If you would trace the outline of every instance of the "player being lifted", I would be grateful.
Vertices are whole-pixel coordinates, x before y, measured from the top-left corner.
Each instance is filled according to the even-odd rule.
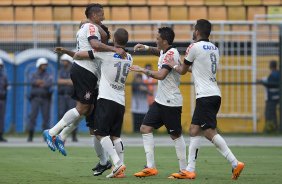
[[[195,169],[197,156],[200,146],[201,137],[204,136],[215,145],[218,150],[232,165],[232,179],[237,180],[244,167],[244,163],[238,161],[231,151],[222,137],[218,134],[216,129],[217,125],[217,121],[216,117],[221,104],[221,93],[216,80],[216,74],[219,61],[219,50],[213,43],[209,42],[209,38],[211,30],[211,24],[207,19],[199,19],[194,27],[193,38],[194,42],[187,48],[183,64],[176,63],[172,60],[168,60],[168,63],[174,70],[183,75],[188,71],[191,72],[194,80],[196,99],[196,105],[192,119],[189,132],[190,136],[190,140],[188,162],[187,168],[171,175],[175,178],[182,179],[196,179]]]
[[[66,156],[66,153],[64,145],[64,141],[59,134],[65,127],[72,126],[74,129],[84,116],[90,114],[93,108],[93,103],[95,99],[95,91],[97,83],[99,76],[99,64],[90,59],[86,60],[75,60],[71,70],[71,79],[73,83],[74,89],[74,93],[72,97],[77,101],[76,107],[67,111],[63,117],[54,127],[49,130],[45,130],[43,134],[45,140],[49,148],[53,151],[57,149],[64,155]],[[109,46],[100,42],[101,38],[101,34],[99,32],[98,27],[93,24],[104,20],[104,14],[103,7],[99,4],[89,4],[85,10],[85,14],[90,23],[86,23],[81,27],[77,33],[77,50],[87,51],[93,48],[98,51],[112,51],[122,55],[126,54],[123,49]]]
[[[158,65],[158,71],[153,71],[145,69],[135,65],[130,68],[131,71],[140,72],[158,80],[158,87],[154,103],[150,107],[141,125],[140,129],[143,139],[144,151],[145,149],[147,163],[145,168],[141,171],[134,174],[137,177],[146,177],[158,174],[158,171],[155,164],[154,155],[154,147],[153,130],[159,128],[164,124],[168,133],[173,140],[174,141],[177,157],[179,161],[179,169],[182,170],[186,168],[186,147],[184,139],[182,135],[181,117],[182,107],[182,96],[179,89],[180,79],[180,75],[166,64],[166,60],[171,59],[176,62],[180,62],[180,56],[178,50],[172,46],[175,35],[173,30],[168,27],[159,28],[156,40],[157,47],[150,47],[146,45],[138,44],[134,47],[134,51],[148,51],[153,54],[159,56]]]
[[[98,176],[108,169],[109,169],[113,166],[109,160],[108,154],[105,152],[101,145],[99,140],[94,135],[94,131],[93,133],[94,127],[94,113],[96,105],[98,94],[98,84],[96,90],[94,94],[94,109],[93,109],[91,114],[87,116],[86,117],[86,124],[89,128],[90,134],[93,138],[93,142],[94,148],[96,153],[99,158],[99,161],[93,169],[92,167],[93,174],[94,176]],[[95,24],[99,29],[100,34],[103,35],[105,31],[105,33],[107,34],[106,38],[105,36],[101,36],[101,41],[106,44],[107,44],[111,36],[109,31],[107,27],[99,22],[94,22],[97,24]],[[59,135],[64,142],[66,139],[70,134],[78,125],[78,123],[76,124],[71,124],[71,125],[64,128]],[[75,52],[62,47],[56,47],[54,52],[66,54],[74,58]],[[80,27],[84,24],[90,22],[87,20],[83,20],[85,21],[82,21],[79,27]],[[98,69],[99,73],[101,72],[100,66]],[[98,82],[99,83],[100,78],[100,74],[99,75]]]
[[[109,155],[112,160],[115,167],[114,167],[112,171],[107,177],[110,178],[120,177],[124,177],[124,173],[125,168],[124,161],[124,149],[122,141],[120,137],[125,109],[125,84],[128,73],[128,69],[132,64],[133,61],[131,55],[127,53],[127,55],[124,59],[119,55],[113,52],[94,52],[91,50],[87,52],[81,51],[76,53],[74,58],[78,59],[89,58],[93,59],[94,62],[101,62],[101,75],[99,87],[99,92],[95,114],[94,132],[95,136],[99,139],[101,144],[103,148]],[[128,41],[128,33],[124,28],[120,28],[115,31],[113,40],[115,48],[120,48],[124,49]]]

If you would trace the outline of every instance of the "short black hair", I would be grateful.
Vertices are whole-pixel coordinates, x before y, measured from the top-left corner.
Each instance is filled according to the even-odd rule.
[[[195,30],[198,30],[200,34],[201,37],[204,38],[208,38],[210,35],[212,27],[211,23],[208,20],[204,19],[200,19],[198,20],[197,21],[197,22],[195,26]]]
[[[104,8],[103,7],[101,4],[95,3],[93,3],[88,5],[87,6],[85,11],[85,15],[87,19],[88,18],[92,15],[93,12],[97,12],[102,11],[100,10]]]
[[[162,27],[158,29],[158,34],[159,32],[160,36],[163,40],[167,40],[168,44],[171,45],[172,45],[172,44],[174,40],[175,34],[173,30],[169,27]]]
[[[114,38],[116,43],[121,46],[126,46],[126,45],[128,41],[128,33],[126,29],[122,28],[118,28],[115,32],[114,34]]]

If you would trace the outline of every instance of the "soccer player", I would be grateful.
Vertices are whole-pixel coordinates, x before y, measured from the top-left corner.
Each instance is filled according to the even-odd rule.
[[[221,104],[221,93],[216,80],[216,74],[219,61],[219,50],[214,44],[209,41],[209,37],[211,30],[211,24],[207,19],[199,19],[194,27],[193,38],[194,42],[187,48],[183,64],[176,63],[172,60],[168,60],[168,63],[174,70],[183,75],[188,71],[192,73],[194,81],[196,98],[196,105],[192,119],[189,132],[190,134],[190,140],[188,162],[187,168],[171,175],[175,178],[182,179],[196,179],[196,174],[195,169],[197,156],[202,135],[203,135],[217,147],[218,151],[232,164],[232,179],[237,180],[244,167],[244,163],[238,161],[226,144],[225,140],[219,135],[216,129],[217,125],[217,121],[216,117]]]
[[[94,128],[94,113],[96,105],[98,94],[98,84],[95,92],[94,95],[95,102],[94,100],[94,109],[93,109],[91,114],[86,117],[86,124],[89,128],[90,134],[93,138],[93,143],[95,151],[100,160],[92,170],[94,176],[98,176],[108,169],[110,169],[112,166],[111,162],[109,161],[109,157],[102,147],[99,140],[94,135],[93,126]],[[77,126],[77,124],[72,124],[69,126],[64,128],[59,135],[65,141],[66,139],[69,135]],[[110,33],[108,29],[105,25],[101,24],[100,25],[94,24],[99,28],[99,32],[103,34],[104,31],[107,35],[108,36],[106,38],[101,40],[103,43],[107,44],[109,39],[110,39]],[[74,57],[75,52],[69,50],[62,47],[56,47],[54,52],[60,53],[67,54],[72,57]],[[85,23],[90,22],[86,20],[87,21],[82,21],[80,27]],[[100,66],[98,69],[99,73],[101,73],[100,70]],[[98,80],[100,80],[100,76],[99,74]]]
[[[84,58],[88,56],[96,62],[101,62],[101,75],[99,87],[99,92],[96,110],[95,109],[95,114],[94,133],[99,140],[103,148],[109,155],[113,162],[114,167],[111,173],[106,178],[124,177],[124,173],[123,173],[126,168],[123,162],[124,158],[124,154],[123,145],[121,138],[120,138],[123,119],[125,108],[125,83],[128,73],[128,69],[132,64],[132,58],[129,53],[124,59],[119,55],[113,52],[97,52],[89,51],[88,53],[84,51],[85,52],[79,52],[75,54],[74,58]],[[114,46],[116,47],[125,49],[125,47],[128,41],[128,33],[124,28],[120,28],[115,31],[114,36]]]
[[[76,127],[83,117],[89,115],[93,108],[93,103],[95,99],[95,91],[98,79],[99,71],[98,67],[99,67],[98,63],[89,59],[87,60],[75,60],[71,70],[71,79],[73,83],[74,87],[74,93],[72,97],[76,100],[76,107],[67,111],[63,117],[54,127],[49,130],[45,130],[43,133],[44,138],[49,148],[54,152],[57,148],[65,157],[67,154],[64,145],[64,141],[59,134],[65,127],[70,126]],[[92,49],[92,48],[98,51],[112,51],[118,53],[116,54],[124,55],[125,51],[123,49],[109,46],[100,42],[101,38],[98,27],[93,24],[104,20],[104,14],[103,7],[99,4],[90,4],[86,7],[85,14],[90,23],[83,24],[77,33],[77,50],[84,50],[86,51]]]
[[[140,72],[158,80],[158,85],[155,100],[149,109],[144,119],[140,128],[140,131],[142,135],[144,148],[147,162],[146,167],[141,171],[134,174],[137,177],[146,177],[156,175],[158,174],[154,158],[154,147],[153,130],[159,128],[164,124],[168,133],[174,142],[180,169],[181,170],[186,168],[186,147],[184,139],[182,135],[181,117],[182,107],[182,96],[179,89],[180,79],[180,75],[166,64],[165,65],[166,60],[171,59],[176,62],[180,62],[180,56],[178,50],[172,46],[175,35],[173,30],[168,27],[163,27],[158,29],[158,33],[156,37],[156,41],[157,47],[150,47],[146,45],[140,44],[135,45],[134,50],[137,51],[143,50],[148,51],[153,54],[159,56],[158,65],[158,71],[149,70],[135,65],[130,68],[131,71]]]

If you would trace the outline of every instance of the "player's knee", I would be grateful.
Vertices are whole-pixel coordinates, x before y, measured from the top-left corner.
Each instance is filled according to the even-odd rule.
[[[174,140],[179,138],[179,136],[180,138],[182,134],[180,133],[176,133],[174,134],[170,134],[171,139]]]
[[[194,128],[190,128],[189,131],[189,136],[194,137],[194,136],[198,136],[198,130]]]
[[[140,129],[140,133],[143,134],[151,133],[152,131],[152,127],[147,126],[145,125],[141,125]]]
[[[201,132],[200,126],[191,124],[189,130],[189,136],[194,137],[194,136],[198,136],[202,133]]]
[[[80,115],[87,115],[90,111],[91,113],[90,109],[91,111],[91,106],[87,104],[79,104],[81,105],[77,105],[76,108]]]

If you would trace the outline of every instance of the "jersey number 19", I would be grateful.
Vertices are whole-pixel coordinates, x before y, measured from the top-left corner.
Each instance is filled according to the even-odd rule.
[[[124,84],[129,71],[128,70],[128,69],[130,65],[131,64],[127,63],[122,64],[122,62],[119,62],[115,64],[114,67],[117,67],[116,77],[115,78],[115,82],[119,82],[119,81]]]

